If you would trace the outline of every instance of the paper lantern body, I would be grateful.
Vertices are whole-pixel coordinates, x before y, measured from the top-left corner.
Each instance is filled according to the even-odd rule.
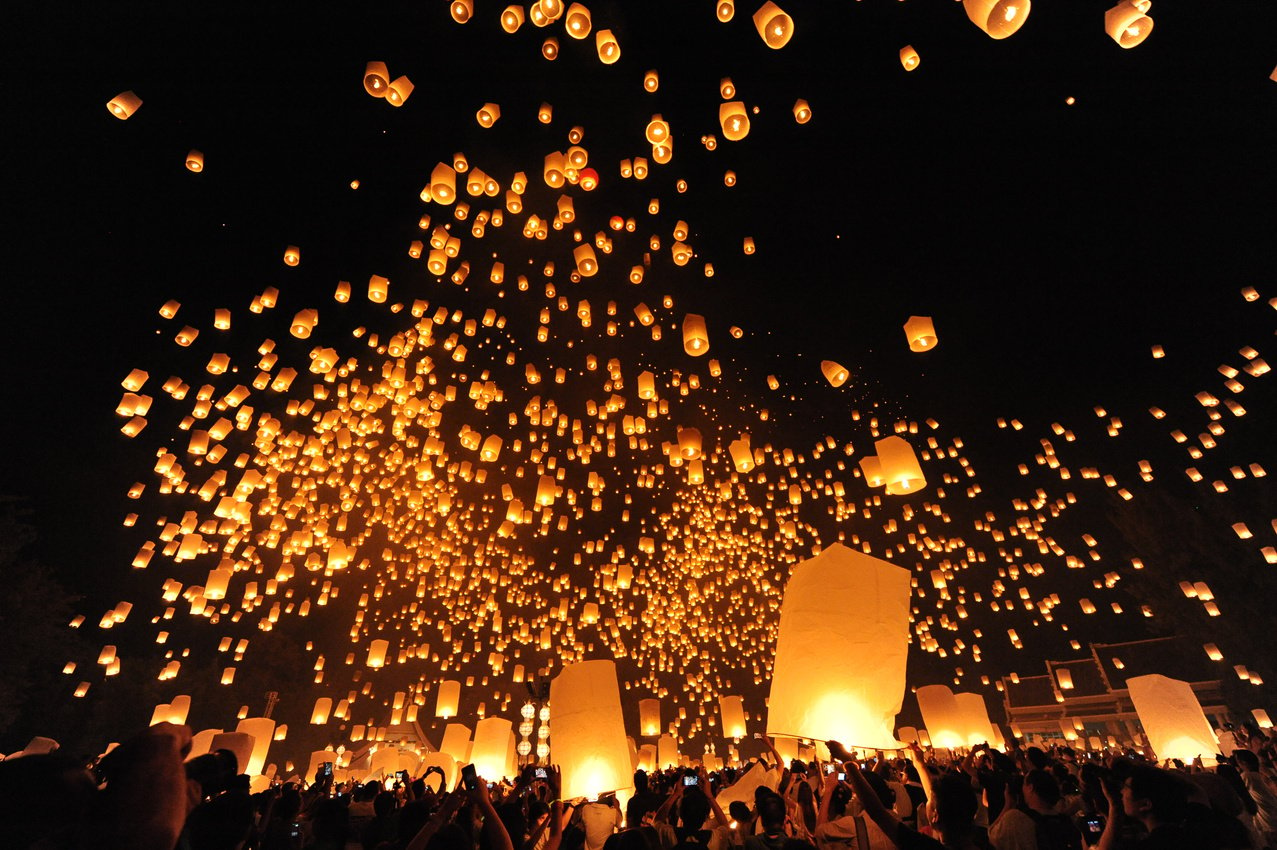
[[[962,711],[952,691],[945,685],[928,685],[917,688],[916,696],[932,746],[951,749],[966,746],[967,742]]]
[[[719,118],[724,137],[730,141],[739,141],[745,138],[750,130],[750,120],[743,101],[731,101],[720,104],[719,109]]]
[[[371,61],[366,64],[365,75],[363,83],[366,91],[369,95],[380,98],[384,98],[388,92],[390,79],[386,63],[378,61]]]
[[[474,764],[478,775],[491,782],[496,782],[507,776],[509,741],[512,734],[512,724],[508,719],[497,717],[489,717],[479,721],[476,725],[470,756],[470,763]],[[558,737],[557,718],[556,719],[556,750]]]
[[[723,736],[738,740],[746,736],[746,723],[743,702],[743,698],[739,696],[720,696],[720,712]]]
[[[660,735],[660,700],[653,698],[640,700],[639,704],[640,724],[640,732],[642,736],[649,737]]]
[[[246,773],[253,752],[255,741],[253,735],[238,731],[236,732],[223,732],[215,735],[210,744],[210,751],[227,750],[234,753],[237,760],[237,774]]]
[[[1145,14],[1148,5],[1134,0],[1123,0],[1119,4],[1105,13],[1105,27],[1107,34],[1123,48],[1128,49],[1141,44],[1150,34],[1154,24],[1153,20]]]
[[[904,694],[909,627],[910,572],[836,543],[796,567],[784,591],[766,727],[770,733],[825,741],[835,739],[847,746],[887,749],[900,748],[891,731]]]
[[[471,730],[462,724],[456,723],[449,723],[445,728],[444,735],[439,748],[440,752],[449,756],[459,764],[466,764],[470,762],[471,740]]]
[[[142,100],[131,91],[125,91],[110,100],[106,105],[110,113],[121,120],[127,120],[142,104]]]
[[[274,721],[263,717],[241,719],[236,728],[236,732],[247,734],[253,738],[253,746],[246,763],[240,763],[240,772],[253,776],[260,775],[265,767],[270,743],[272,742],[276,725]]]
[[[849,371],[840,364],[834,361],[825,360],[820,363],[822,372],[827,381],[834,387],[840,387],[845,384],[849,377]]]
[[[792,18],[782,10],[773,2],[768,0],[753,14],[753,21],[758,32],[768,46],[773,49],[779,49],[785,46],[793,35],[794,25]]]
[[[1031,10],[1031,0],[963,0],[964,9],[972,22],[992,38],[1003,39],[1015,33],[1023,24]]]
[[[920,352],[930,350],[936,346],[937,340],[933,322],[930,317],[916,316],[911,316],[904,326],[908,343],[911,351]]]
[[[1125,683],[1150,745],[1158,759],[1174,758],[1189,762],[1201,754],[1204,764],[1214,764],[1212,754],[1218,752],[1218,741],[1191,686],[1186,682],[1155,674],[1130,678]]]
[[[891,495],[901,495],[915,492],[925,486],[926,481],[917,458],[910,444],[899,436],[893,435],[874,442],[887,493]]]
[[[663,769],[673,766],[677,766],[680,762],[680,757],[677,740],[672,736],[668,734],[660,735],[657,746],[658,750],[658,768]]]
[[[710,348],[705,318],[701,315],[689,313],[685,315],[682,330],[685,353],[695,357],[705,354]]]
[[[460,692],[460,682],[453,680],[445,680],[440,683],[437,698],[436,716],[446,718],[452,717],[457,714]]]
[[[989,720],[986,703],[982,695],[975,693],[956,693],[953,698],[962,718],[962,731],[965,735],[965,745],[970,747],[986,742],[996,746],[999,736]]]
[[[554,759],[563,772],[562,796],[595,798],[603,793],[632,788],[632,772],[629,749],[625,733],[615,663],[607,660],[591,660],[568,665],[552,682]]]
[[[369,648],[366,662],[368,667],[378,668],[384,666],[386,657],[389,647],[389,641],[382,639],[378,639],[371,642]]]
[[[444,772],[444,791],[455,787],[459,776],[459,764],[452,756],[444,752],[426,753],[418,765],[418,775],[423,774],[429,767],[438,767]],[[467,749],[469,733],[467,729],[466,733]]]

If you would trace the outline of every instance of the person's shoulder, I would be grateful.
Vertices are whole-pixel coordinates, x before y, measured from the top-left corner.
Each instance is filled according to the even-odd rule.
[[[921,834],[903,823],[899,823],[894,838],[895,845],[901,850],[943,850],[943,843],[931,837]]]

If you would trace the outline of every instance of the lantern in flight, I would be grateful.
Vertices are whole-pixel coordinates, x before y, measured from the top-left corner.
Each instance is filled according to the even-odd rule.
[[[110,113],[121,120],[126,120],[133,115],[142,104],[142,100],[131,91],[125,91],[111,99],[106,105]]]
[[[1003,39],[1015,33],[1023,24],[1030,12],[1031,4],[1030,0],[962,0],[966,12],[970,20],[993,39]]]
[[[919,352],[931,350],[937,343],[937,338],[932,318],[923,316],[911,316],[904,325],[907,340],[911,351]]]
[[[779,49],[785,46],[793,36],[794,26],[792,18],[782,10],[773,2],[768,0],[753,14],[753,20],[755,27],[767,46],[773,49]]]
[[[554,707],[554,759],[562,771],[564,797],[594,798],[608,792],[632,788],[632,764],[624,727],[615,663],[607,660],[591,660],[568,665],[552,680],[550,692]]]
[[[709,342],[705,319],[702,315],[688,313],[685,317],[682,326],[683,343],[685,351],[688,355],[697,356],[705,354],[709,349]]]
[[[1151,4],[1146,0],[1124,0],[1105,13],[1105,29],[1108,35],[1123,48],[1128,49],[1138,45],[1144,41],[1152,31],[1154,21],[1146,14]]]

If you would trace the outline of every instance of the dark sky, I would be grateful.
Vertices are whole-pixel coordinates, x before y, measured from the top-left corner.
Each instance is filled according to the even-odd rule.
[[[39,535],[38,553],[86,603],[89,619],[128,593],[153,591],[161,577],[128,574],[137,539],[120,528],[125,489],[147,471],[165,421],[130,443],[113,414],[123,374],[140,365],[158,379],[191,368],[155,309],[171,297],[207,328],[213,307],[243,308],[264,286],[280,287],[288,314],[304,301],[329,305],[335,281],[419,275],[403,252],[424,209],[417,196],[433,165],[460,149],[494,175],[524,167],[534,180],[528,199],[554,201],[531,167],[577,123],[604,184],[577,204],[583,220],[636,214],[642,235],[647,197],[662,198],[661,233],[678,217],[690,222],[700,261],[715,263],[712,281],[682,270],[654,273],[638,296],[615,284],[621,304],[673,292],[681,310],[706,313],[717,340],[730,324],[748,328],[751,342],[730,355],[742,373],[787,375],[799,392],[785,408],[798,444],[851,425],[845,400],[819,393],[818,360],[831,357],[853,368],[857,407],[879,404],[885,419],[935,417],[964,438],[987,487],[1023,496],[1015,471],[1054,420],[1092,431],[1095,463],[1130,463],[1174,448],[1144,412],[1151,403],[1189,415],[1194,391],[1219,385],[1215,367],[1247,343],[1265,351],[1274,313],[1239,296],[1245,285],[1273,298],[1277,120],[1273,4],[1154,4],[1155,32],[1136,49],[1122,50],[1103,34],[1104,3],[1039,1],[1019,34],[996,43],[970,24],[957,2],[785,2],[797,22],[794,40],[780,52],[762,46],[741,3],[731,25],[716,23],[711,2],[598,3],[594,26],[610,26],[622,43],[623,59],[610,68],[594,61],[592,43],[561,39],[564,57],[551,64],[537,54],[544,31],[499,32],[496,5],[478,0],[476,21],[457,27],[441,1],[334,9],[318,4],[41,4],[4,12],[11,39],[5,97],[4,337],[10,363],[0,490],[24,500]],[[616,179],[617,160],[643,154],[642,126],[657,111],[675,128],[675,161],[642,184]],[[756,114],[748,139],[707,152],[697,139],[717,130],[718,82],[727,75]],[[363,93],[360,76],[366,61],[379,58],[417,85],[400,110]],[[1103,404],[1161,442],[1109,452],[1091,408]],[[1248,392],[1248,463],[1274,461],[1263,421],[1274,401],[1266,386]],[[899,327],[911,313],[935,316],[940,348],[921,357],[907,351]],[[113,120],[102,104],[123,89],[135,90],[145,104],[128,122]],[[504,117],[491,131],[478,128],[472,114],[486,100],[501,103]],[[812,103],[812,123],[799,127],[788,112],[798,96]],[[1028,427],[1023,439],[995,429],[996,417],[1019,417]],[[919,50],[921,67],[905,74],[896,54],[907,43]],[[303,265],[288,270],[278,260],[286,244],[302,245]],[[187,149],[203,150],[207,169],[196,176],[182,167]],[[507,224],[491,250],[520,250],[517,229]],[[237,325],[228,346],[244,352],[257,343]],[[640,90],[648,67],[662,74],[657,95]],[[541,100],[555,104],[552,127],[534,121]],[[1273,504],[1251,504],[1257,533]],[[308,346],[285,339],[284,350],[302,361]],[[1177,479],[1167,487],[1189,502],[1198,497]],[[758,239],[755,257],[741,255],[743,235]],[[1151,361],[1151,344],[1166,345],[1166,362]],[[740,175],[736,188],[721,185],[727,168]]]

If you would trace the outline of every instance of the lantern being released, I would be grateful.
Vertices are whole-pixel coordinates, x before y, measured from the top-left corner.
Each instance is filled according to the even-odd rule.
[[[493,782],[498,781],[507,775],[509,751],[513,734],[511,721],[500,717],[488,717],[477,722],[470,754],[470,760],[479,776]],[[556,751],[558,731],[556,727]]]
[[[1174,758],[1189,762],[1200,755],[1207,766],[1214,764],[1213,754],[1219,751],[1218,741],[1191,686],[1186,682],[1155,674],[1134,677],[1125,681],[1131,700],[1151,746],[1158,759]]]
[[[784,591],[767,720],[769,734],[839,741],[848,746],[882,749],[900,748],[891,731],[903,697],[909,633],[910,572],[836,543],[796,567]]]
[[[603,793],[632,788],[632,766],[624,726],[614,661],[593,660],[568,665],[551,683],[551,696],[554,706],[554,757],[563,774],[562,794],[565,798],[582,797],[596,798]]]
[[[964,730],[963,712],[951,690],[946,685],[926,685],[918,688],[916,692],[917,701],[930,738],[932,746],[952,749],[967,745],[967,737]]]

